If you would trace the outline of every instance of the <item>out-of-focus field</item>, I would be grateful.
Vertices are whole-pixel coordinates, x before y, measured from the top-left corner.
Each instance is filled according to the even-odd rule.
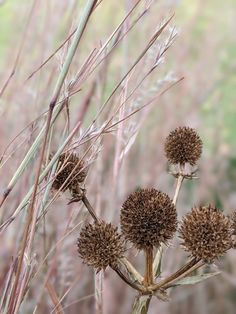
[[[175,179],[169,174],[163,148],[164,139],[175,126],[184,125],[196,128],[204,143],[202,157],[199,163],[198,179],[184,182],[177,206],[179,219],[195,205],[214,203],[229,215],[236,206],[236,35],[236,0],[183,1],[179,0],[141,1],[102,51],[102,47],[136,2],[127,0],[119,1],[103,0],[90,19],[63,86],[60,99],[66,104],[51,130],[43,165],[45,169],[50,154],[58,149],[79,121],[82,123],[68,147],[80,154],[89,165],[89,173],[85,183],[88,196],[101,218],[119,225],[119,210],[127,195],[139,187],[157,187],[173,197]],[[2,196],[9,183],[14,181],[13,187],[0,210],[0,287],[2,295],[7,283],[14,276],[13,265],[19,253],[26,220],[26,206],[20,205],[34,183],[35,173],[38,164],[39,148],[32,154],[27,168],[16,176],[16,171],[42,128],[54,88],[68,49],[68,42],[39,70],[34,72],[60,46],[73,30],[86,2],[69,0],[58,1],[4,0],[0,2],[0,106],[0,191]],[[19,313],[56,313],[55,305],[58,300],[65,313],[93,313],[96,303],[102,302],[104,314],[130,313],[135,293],[128,287],[109,269],[105,272],[104,280],[99,277],[79,259],[76,247],[76,241],[81,227],[85,221],[91,220],[82,204],[75,203],[68,205],[70,194],[47,191],[49,176],[45,176],[39,187],[35,206],[38,217],[28,257],[24,257],[23,266],[28,275],[28,287]],[[236,251],[230,250],[225,257],[215,262],[223,274],[200,285],[171,290],[171,302],[152,301],[149,313],[176,314],[234,314],[236,306]],[[167,249],[163,265],[163,276],[182,265],[187,255],[180,249],[177,238]],[[112,95],[115,88],[147,45],[152,35],[174,11],[175,15],[169,25]],[[131,248],[129,258],[143,272],[143,256]],[[102,279],[103,302],[99,299]],[[111,119],[112,126],[104,130],[104,126]],[[93,59],[99,51],[99,57]]]

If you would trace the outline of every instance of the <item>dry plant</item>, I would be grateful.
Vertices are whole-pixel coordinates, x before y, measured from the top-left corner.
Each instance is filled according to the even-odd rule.
[[[196,173],[196,163],[202,154],[202,141],[194,129],[187,127],[179,127],[170,133],[165,142],[165,152],[170,165],[176,168],[170,173],[176,177],[176,188],[173,201],[167,194],[155,189],[140,189],[130,195],[121,207],[120,221],[122,233],[117,233],[117,228],[97,218],[92,209],[92,216],[95,222],[86,225],[81,231],[78,241],[78,251],[80,256],[87,265],[91,266],[98,272],[105,269],[109,266],[118,274],[123,281],[139,293],[134,303],[132,313],[147,313],[152,296],[164,301],[169,301],[167,290],[173,287],[187,285],[193,285],[219,274],[221,272],[205,272],[199,275],[195,272],[203,266],[212,264],[215,260],[222,256],[230,249],[234,247],[235,221],[236,213],[230,218],[225,216],[221,211],[212,205],[194,207],[182,220],[179,230],[181,244],[188,253],[190,257],[186,264],[167,277],[157,281],[162,274],[161,267],[163,246],[171,240],[177,230],[177,218],[176,205],[181,186],[185,179],[193,179]],[[125,256],[126,249],[124,240],[133,244],[137,249],[145,254],[145,275],[141,275]],[[189,163],[194,168],[190,173],[186,172],[186,167]],[[91,213],[91,206],[85,205]]]
[[[161,145],[153,145],[149,163],[143,153],[137,154],[135,143],[140,141],[140,136],[145,136],[145,126],[153,109],[158,110],[160,99],[165,102],[171,88],[182,80],[182,75],[175,75],[164,67],[166,53],[175,40],[178,31],[171,25],[173,15],[154,10],[158,4],[149,0],[126,1],[125,12],[120,12],[120,4],[112,1],[57,1],[45,2],[34,0],[26,4],[31,6],[25,20],[25,6],[16,9],[22,38],[13,42],[6,59],[0,86],[1,116],[2,120],[0,125],[1,139],[0,174],[1,183],[0,212],[0,259],[0,313],[79,313],[91,313],[95,309],[97,314],[107,311],[115,299],[124,298],[124,307],[117,303],[113,306],[123,314],[131,304],[132,292],[138,293],[133,306],[133,312],[147,312],[150,301],[153,296],[165,301],[169,299],[167,291],[174,286],[192,284],[213,276],[218,273],[191,274],[202,266],[211,263],[229,248],[228,220],[213,205],[194,207],[182,222],[179,229],[183,245],[191,257],[185,266],[173,273],[173,264],[164,266],[172,271],[170,275],[162,276],[164,246],[170,242],[177,229],[177,217],[176,204],[183,181],[195,177],[195,164],[200,156],[201,141],[195,132],[190,131],[184,139],[189,143],[183,150],[182,140],[189,128],[182,128],[171,133],[165,149],[169,163],[178,165],[169,169],[177,182],[173,200],[165,193],[155,189],[155,178],[163,173],[165,161],[160,152]],[[177,109],[174,96],[161,113],[171,107],[167,125],[162,123],[159,131],[148,135],[150,139],[157,143],[172,125]],[[109,6],[119,14],[110,14],[106,31],[101,30],[102,19]],[[78,248],[83,261],[100,272],[85,272],[75,244],[80,229]],[[142,168],[142,174],[153,173],[142,184],[151,188],[138,188],[141,182],[135,173]],[[122,280],[111,282],[112,272],[103,272],[109,265]],[[198,75],[202,90],[207,94],[211,83],[205,84]],[[137,188],[121,206],[134,181]],[[115,227],[121,207],[121,232]],[[145,264],[144,276],[133,266],[135,260],[137,269]],[[137,251],[145,254],[145,263],[137,256]],[[220,241],[215,245],[211,240],[212,233]],[[201,242],[202,233],[206,234],[207,245]],[[193,166],[192,172],[188,172],[185,162]],[[138,162],[134,170],[133,161],[137,156]],[[175,251],[172,256],[173,262],[177,256]],[[221,223],[219,230],[214,227]],[[154,155],[160,157],[159,163]]]
[[[118,126],[123,125],[133,117],[148,109],[156,100],[181,79],[172,79],[158,88],[139,104],[136,100],[139,89],[158,66],[158,61],[168,49],[176,34],[168,29],[172,16],[159,25],[133,60],[125,69],[115,86],[106,90],[107,78],[107,69],[112,60],[113,55],[120,45],[150,11],[153,1],[136,1],[127,11],[125,15],[106,40],[97,47],[90,50],[84,60],[76,63],[74,58],[93,13],[100,9],[103,1],[89,0],[85,5],[76,26],[71,29],[70,18],[67,25],[68,36],[54,52],[45,57],[44,50],[39,57],[39,63],[33,71],[30,67],[24,69],[32,74],[25,75],[18,70],[23,61],[27,61],[27,55],[23,54],[29,34],[29,29],[33,22],[40,5],[37,1],[33,2],[13,67],[3,81],[0,93],[7,113],[8,107],[4,104],[11,101],[12,87],[17,95],[25,84],[32,91],[31,83],[39,74],[44,77],[35,91],[43,96],[36,99],[41,105],[39,116],[25,126],[3,150],[1,158],[1,169],[7,166],[15,154],[23,160],[18,165],[16,161],[10,178],[3,179],[4,189],[0,202],[1,210],[1,235],[7,240],[13,229],[18,231],[13,233],[14,245],[7,255],[7,259],[1,277],[1,296],[0,307],[2,313],[18,313],[22,307],[25,312],[28,305],[34,313],[45,309],[49,300],[54,306],[53,312],[63,312],[62,303],[75,283],[71,283],[68,288],[63,284],[60,300],[51,282],[54,267],[57,263],[57,251],[63,249],[66,240],[79,226],[84,218],[75,223],[77,216],[76,211],[71,211],[64,229],[59,240],[49,230],[50,210],[61,194],[67,190],[72,194],[68,205],[82,200],[95,220],[98,219],[86,196],[85,189],[79,185],[84,182],[89,167],[99,155],[104,137],[116,132]],[[93,111],[94,117],[84,130],[81,126],[95,95],[101,96],[99,108]],[[69,114],[73,96],[81,92],[83,96],[78,115],[74,118]],[[148,60],[147,54],[162,36],[167,37],[167,41],[158,51],[154,58]],[[57,66],[51,66],[51,73],[45,70],[54,57],[59,57],[59,72],[56,76]],[[33,305],[31,294],[40,282],[41,292],[36,294],[37,300]],[[76,5],[71,5],[69,13],[71,20],[75,19]],[[96,308],[102,308],[100,291],[96,297]],[[96,276],[95,281],[98,286],[102,285],[102,278]],[[125,106],[132,101],[136,104],[124,110]],[[43,303],[45,288],[49,299]],[[16,203],[11,201],[15,196],[15,189],[18,194]],[[137,81],[133,79],[128,89],[128,81],[136,75]],[[144,63],[145,68],[141,77],[139,72]],[[79,159],[75,153],[78,149],[82,151]],[[47,111],[43,106],[46,98],[48,105]],[[131,129],[132,136],[137,135],[137,130]],[[62,13],[65,8],[63,4],[60,7]],[[72,71],[71,62],[76,70]],[[111,226],[109,232],[115,232]],[[114,233],[114,242],[118,240]],[[46,22],[46,29],[51,26]],[[86,94],[81,91],[87,88]],[[57,192],[52,194],[52,189]],[[56,238],[56,243],[51,241]]]

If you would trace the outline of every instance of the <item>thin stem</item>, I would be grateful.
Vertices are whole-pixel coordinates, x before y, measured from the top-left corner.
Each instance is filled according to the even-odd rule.
[[[148,292],[145,288],[145,287],[142,286],[138,284],[133,282],[127,277],[122,273],[118,267],[112,267],[112,268],[119,276],[124,282],[134,289],[138,291],[143,293]]]
[[[13,287],[13,292],[12,292],[10,305],[9,312],[15,312],[14,309],[14,304],[15,306],[14,298],[17,303],[17,299],[15,299],[17,289],[20,276],[23,262],[24,254],[26,249],[28,236],[30,229],[34,213],[34,205],[36,198],[37,191],[41,169],[42,164],[45,150],[47,141],[47,136],[50,126],[51,119],[54,106],[50,106],[51,111],[50,109],[48,116],[45,133],[43,144],[40,155],[38,166],[36,171],[36,175],[35,182],[33,190],[32,197],[29,208],[28,212],[26,225],[23,236],[22,244],[22,248],[20,252],[19,261],[17,266],[16,275],[16,276]]]
[[[205,265],[205,262],[204,261],[200,261],[194,265],[186,271],[180,275],[178,277],[167,284],[166,283],[163,287],[164,289],[168,289],[168,288],[172,287],[173,283],[185,277],[190,274],[194,271]]]
[[[94,220],[95,222],[99,222],[99,219],[96,214],[86,195],[83,195],[82,199],[82,203],[83,202],[85,206],[88,210],[90,214]]]
[[[17,267],[16,273],[16,277],[14,283],[11,297],[9,309],[9,313],[14,313],[16,303],[20,304],[18,298],[16,294],[22,269],[23,260],[25,252],[27,245],[28,235],[31,227],[31,223],[33,219],[34,211],[34,205],[36,198],[37,193],[38,185],[40,181],[40,174],[47,142],[48,134],[50,129],[52,117],[55,106],[58,99],[65,79],[81,38],[87,24],[89,18],[98,0],[91,0],[86,7],[84,17],[81,21],[79,25],[72,43],[65,60],[60,76],[58,77],[51,101],[49,105],[49,110],[45,128],[44,133],[41,133],[43,138],[43,142],[40,154],[38,165],[36,170],[35,181],[33,190],[32,197],[29,207],[26,225],[24,231],[22,243],[22,248],[20,252],[19,261]],[[8,188],[8,192],[5,197],[2,201],[1,204],[3,203],[12,188]]]
[[[173,199],[173,204],[176,205],[178,198],[179,194],[182,184],[182,183],[184,180],[184,176],[181,174],[180,173],[176,181],[176,186],[175,193]]]
[[[125,268],[131,279],[132,277],[133,281],[137,281],[139,284],[143,284],[142,283],[144,279],[143,277],[130,262],[131,261],[127,260],[124,256],[120,261]]]
[[[98,0],[89,0],[86,6],[79,24],[74,36],[74,37],[61,72],[58,78],[49,107],[49,112],[48,116],[50,115],[50,111],[54,111],[53,110],[60,94],[61,89],[63,85],[71,63],[83,34],[93,10],[97,4]],[[0,207],[2,206],[9,194],[12,190],[18,180],[32,158],[40,143],[46,133],[46,125],[41,130],[34,142],[21,163],[8,185],[3,195],[2,199],[0,203]],[[54,116],[53,121],[55,120],[61,110],[64,106],[64,102],[63,101],[62,103],[57,109]],[[49,120],[48,117],[46,124]]]
[[[153,247],[150,247],[145,250],[146,259],[146,263],[145,265],[146,269],[145,270],[144,285],[147,286],[151,285],[153,282]]]
[[[151,290],[155,291],[178,279],[184,274],[184,276],[189,273],[189,270],[193,271],[191,269],[198,264],[200,260],[195,258],[192,258],[187,264],[183,266],[178,270],[174,273],[172,274],[168,277],[162,280],[158,283],[150,287],[151,289]]]

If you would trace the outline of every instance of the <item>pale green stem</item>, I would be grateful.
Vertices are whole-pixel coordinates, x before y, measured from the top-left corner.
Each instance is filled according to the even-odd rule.
[[[78,45],[86,26],[89,18],[93,9],[97,2],[97,0],[88,0],[87,4],[83,13],[77,29],[70,47],[64,64],[60,73],[53,93],[52,102],[56,102],[58,98],[63,84],[71,63],[76,51]],[[7,197],[30,162],[39,146],[43,138],[44,133],[46,128],[46,123],[42,128],[40,132],[29,150],[18,168],[9,183],[4,193],[3,198],[0,204],[0,207],[4,203]],[[52,118],[51,125],[54,123],[57,117],[64,105],[63,101],[55,110],[54,114]]]

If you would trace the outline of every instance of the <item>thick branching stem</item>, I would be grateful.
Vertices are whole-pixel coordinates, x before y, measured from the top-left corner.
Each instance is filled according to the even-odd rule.
[[[146,260],[146,262],[145,267],[146,267],[145,271],[144,284],[146,286],[150,286],[153,282],[153,247],[151,246],[145,250]]]

